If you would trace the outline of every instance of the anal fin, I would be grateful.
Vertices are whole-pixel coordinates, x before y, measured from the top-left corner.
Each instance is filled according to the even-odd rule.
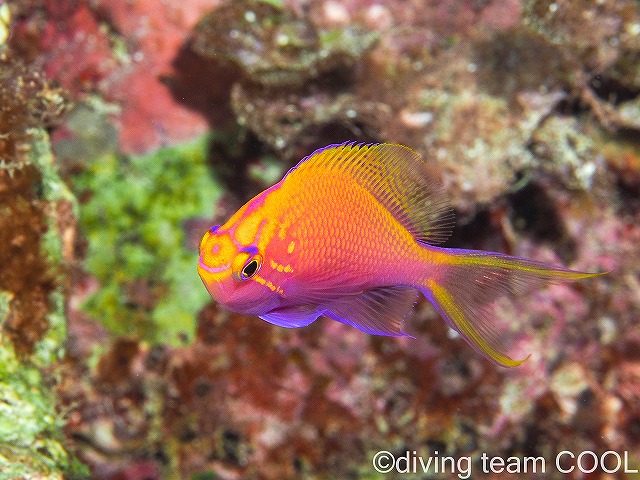
[[[294,328],[306,326],[310,324],[318,318],[323,313],[314,306],[310,305],[299,305],[297,306],[284,307],[275,309],[265,314],[260,315],[260,318],[272,324],[287,328]]]

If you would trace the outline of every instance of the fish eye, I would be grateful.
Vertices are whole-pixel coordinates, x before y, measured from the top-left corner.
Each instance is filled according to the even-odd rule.
[[[261,265],[261,258],[257,255],[256,255],[246,263],[241,272],[241,280],[247,280],[253,277],[258,271]]]

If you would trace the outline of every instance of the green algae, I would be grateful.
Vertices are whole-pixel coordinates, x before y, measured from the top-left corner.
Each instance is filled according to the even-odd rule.
[[[85,303],[84,307],[89,314],[102,322],[115,334],[133,334],[152,342],[177,343],[179,338],[192,338],[195,326],[195,315],[209,298],[196,272],[197,252],[187,250],[182,225],[187,219],[200,216],[210,216],[220,189],[212,180],[205,164],[208,141],[205,137],[194,142],[162,149],[150,154],[134,157],[121,157],[106,155],[94,161],[74,181],[76,191],[91,198],[80,206],[80,222],[88,242],[86,268],[102,285]]]
[[[68,202],[71,206],[74,215],[77,216],[77,203],[74,196],[59,176],[52,152],[48,135],[45,131],[32,129],[29,153],[29,162],[37,166],[41,174],[40,187],[43,199],[51,203]],[[64,287],[64,279],[60,277],[57,288],[50,296],[50,302],[51,310],[48,316],[49,327],[45,335],[35,346],[34,355],[42,365],[48,365],[62,358],[64,354],[64,342],[67,334],[66,325]],[[42,248],[52,266],[64,265],[63,242],[60,236],[59,224],[61,223],[54,208],[50,210],[47,222],[47,230],[41,238]]]
[[[22,361],[17,357],[12,345],[4,335],[0,336],[0,479],[32,478],[59,479],[65,474],[70,478],[88,478],[88,472],[65,450],[63,437],[64,418],[55,409],[56,397],[50,387],[50,379],[42,372],[42,368],[50,364],[42,360],[46,357],[54,358],[59,355],[61,345],[57,340],[57,332],[64,329],[64,318],[61,307],[63,303],[61,294],[55,293],[54,312],[49,317],[54,334],[46,336],[37,346],[37,354],[27,361]],[[6,292],[0,292],[0,312],[7,312],[10,295]],[[2,314],[0,322],[5,320]]]

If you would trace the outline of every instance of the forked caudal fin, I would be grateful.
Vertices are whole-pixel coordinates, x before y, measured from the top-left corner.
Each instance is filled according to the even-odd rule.
[[[519,365],[528,359],[515,360],[510,357],[495,324],[491,304],[497,298],[504,295],[513,297],[524,293],[531,287],[541,287],[553,282],[565,280],[578,280],[600,275],[575,271],[544,263],[501,254],[469,250],[447,249],[428,247],[432,255],[436,275],[423,281],[422,290],[448,324],[467,340],[473,347],[499,365],[510,367]]]

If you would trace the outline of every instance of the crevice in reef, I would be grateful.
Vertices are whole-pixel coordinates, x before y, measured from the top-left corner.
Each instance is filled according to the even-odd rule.
[[[622,103],[633,99],[640,95],[640,89],[631,87],[614,78],[609,77],[605,75],[596,75],[589,80],[589,86],[599,98],[616,106]]]
[[[487,207],[476,211],[473,216],[461,216],[456,211],[456,225],[450,238],[445,242],[444,246],[453,248],[482,249],[493,251],[505,251],[506,246],[503,239],[499,226],[494,219],[492,213]]]
[[[511,220],[515,230],[522,235],[527,236],[538,242],[542,242],[551,246],[565,263],[570,263],[577,258],[577,244],[567,231],[560,216],[557,212],[553,200],[542,186],[532,181],[516,192],[509,195],[508,199],[512,209]]]

